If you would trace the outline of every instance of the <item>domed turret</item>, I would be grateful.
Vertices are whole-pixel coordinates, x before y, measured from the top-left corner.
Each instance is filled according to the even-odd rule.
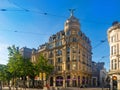
[[[75,9],[70,9],[70,18],[67,19],[65,23],[64,28],[65,32],[67,32],[67,31],[72,29],[76,30],[80,30],[80,25],[79,20],[75,17],[74,17],[73,13]]]

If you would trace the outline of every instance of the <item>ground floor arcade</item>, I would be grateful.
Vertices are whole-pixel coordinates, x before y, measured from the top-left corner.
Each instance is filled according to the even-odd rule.
[[[73,73],[75,74],[71,73],[68,73],[70,74],[64,73],[66,74],[53,75],[49,78],[50,86],[54,86],[67,87],[85,87],[86,85],[86,87],[91,85],[91,75],[89,74],[79,74]]]

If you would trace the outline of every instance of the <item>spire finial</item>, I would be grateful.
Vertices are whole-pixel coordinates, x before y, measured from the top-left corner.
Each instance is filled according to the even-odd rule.
[[[76,9],[69,9],[71,17],[72,15],[73,17],[73,14],[75,10]]]

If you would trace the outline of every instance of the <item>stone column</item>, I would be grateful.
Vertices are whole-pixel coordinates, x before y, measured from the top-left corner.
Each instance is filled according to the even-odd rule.
[[[53,80],[53,87],[56,87],[56,77],[54,75]]]
[[[78,74],[76,74],[76,85],[78,88]]]
[[[70,73],[70,79],[69,83],[70,81],[69,85],[71,88],[72,84],[72,75]]]
[[[120,90],[120,81],[118,81],[117,88],[117,90]]]
[[[120,75],[118,75],[118,76],[117,79],[118,77],[117,83],[118,81],[117,85],[117,89],[120,90]]]
[[[66,88],[65,77],[63,79],[63,87]]]
[[[83,76],[81,74],[80,79],[80,87],[82,84],[82,78]]]

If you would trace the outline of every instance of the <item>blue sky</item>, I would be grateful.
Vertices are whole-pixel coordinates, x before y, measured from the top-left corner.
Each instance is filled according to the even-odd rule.
[[[74,12],[75,18],[76,16],[79,20],[81,25],[81,29],[90,39],[92,43],[93,51],[92,49],[93,55],[91,56],[93,56],[92,60],[98,62],[103,61],[105,62],[105,66],[108,71],[109,67],[109,46],[107,40],[105,43],[101,44],[95,48],[94,47],[99,44],[101,40],[103,40],[107,39],[107,30],[111,25],[113,21],[120,20],[120,0],[0,0],[0,51],[0,63],[2,64],[6,64],[8,59],[8,55],[7,48],[8,46],[15,45],[21,47],[27,46],[29,48],[36,48],[40,45],[48,41],[49,36],[50,36],[61,30],[63,30],[64,26],[64,22],[65,22],[67,18],[69,18],[70,14],[68,9],[73,8],[77,10]],[[47,12],[47,15],[42,14]],[[3,11],[3,9],[7,10],[8,11]]]

